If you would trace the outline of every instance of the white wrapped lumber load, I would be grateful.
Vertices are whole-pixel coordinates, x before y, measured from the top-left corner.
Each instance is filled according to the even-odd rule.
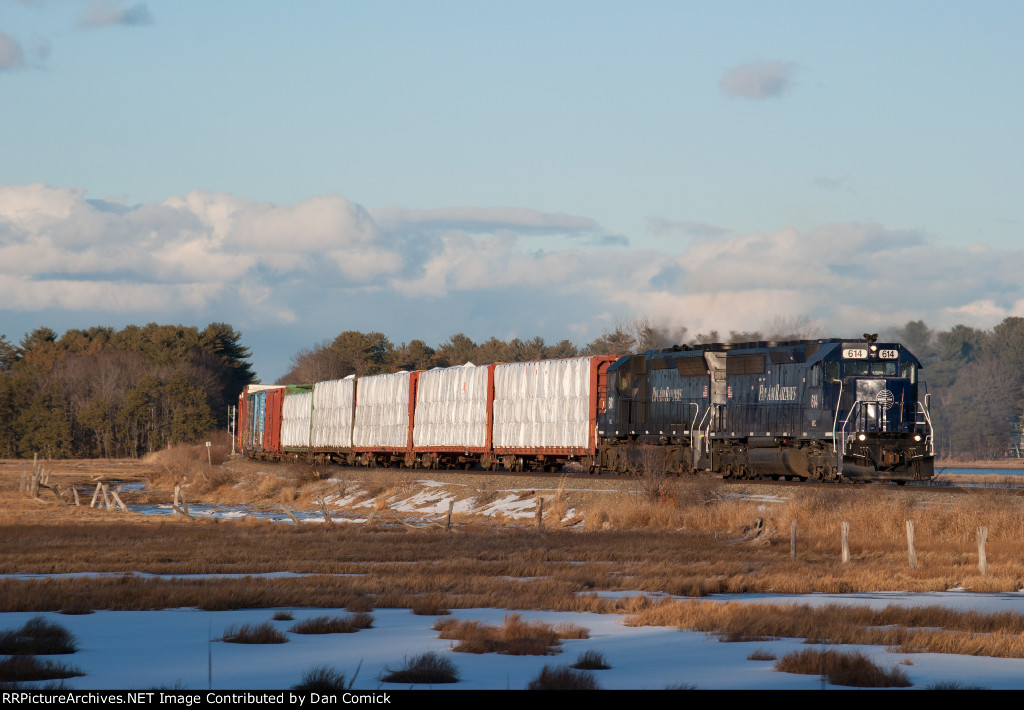
[[[467,365],[433,369],[419,373],[414,418],[413,446],[420,447],[482,448],[486,445],[487,426],[488,366]]]
[[[295,393],[286,393],[282,410],[281,443],[282,448],[297,447],[308,448],[310,443],[311,408],[313,393],[310,391]]]
[[[343,379],[317,383],[313,391],[311,445],[315,448],[339,449],[351,447],[353,430],[355,404],[356,382],[354,375]]]
[[[494,373],[493,448],[528,448],[557,447],[586,448],[589,444],[590,357],[503,364],[497,366]]]
[[[410,372],[405,372],[357,378],[357,386],[353,447],[376,447],[405,448],[408,444]]]

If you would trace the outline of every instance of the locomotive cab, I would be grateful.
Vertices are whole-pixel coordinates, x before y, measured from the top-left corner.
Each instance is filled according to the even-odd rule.
[[[825,385],[833,407],[832,437],[838,477],[852,480],[883,478],[899,482],[930,479],[934,469],[933,433],[925,396],[918,396],[924,385],[918,381],[920,362],[901,344],[865,342],[844,342],[824,359]]]

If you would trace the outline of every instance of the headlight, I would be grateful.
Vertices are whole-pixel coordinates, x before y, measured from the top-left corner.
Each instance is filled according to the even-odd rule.
[[[862,433],[862,434],[859,435],[858,438],[860,441],[865,441],[866,439],[866,435]]]
[[[914,438],[915,442],[920,442],[922,437],[919,435],[915,435]]]

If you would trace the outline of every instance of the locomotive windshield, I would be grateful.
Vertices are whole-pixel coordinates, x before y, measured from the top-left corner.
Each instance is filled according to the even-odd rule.
[[[916,382],[916,368],[913,362],[905,362],[900,366],[894,361],[845,361],[843,367],[844,376],[871,376],[898,377],[909,379],[912,383]]]
[[[878,361],[874,362],[862,361],[849,361],[844,364],[844,372],[846,376],[865,376],[869,375],[880,376],[895,377],[897,372],[896,362],[892,361]]]

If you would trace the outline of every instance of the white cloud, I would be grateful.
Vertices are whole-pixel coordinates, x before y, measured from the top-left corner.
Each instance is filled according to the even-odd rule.
[[[87,199],[82,189],[39,185],[0,185],[0,297],[5,314],[49,311],[123,313],[143,321],[164,313],[168,319],[188,319],[199,310],[213,319],[324,328],[326,323],[381,330],[398,339],[433,338],[436,330],[467,330],[458,320],[468,314],[491,329],[481,337],[504,332],[533,333],[541,321],[584,342],[597,335],[610,319],[646,313],[661,325],[697,332],[759,329],[771,319],[805,314],[822,323],[822,335],[853,334],[919,319],[941,329],[962,322],[984,328],[1024,311],[1024,250],[937,247],[920,233],[890,230],[871,223],[832,224],[804,232],[791,229],[688,241],[665,249],[604,249],[576,241],[573,248],[536,249],[534,228],[601,231],[590,219],[527,210],[456,208],[432,211],[369,210],[339,195],[323,195],[283,205],[249,201],[231,195],[196,191],[158,203],[130,205],[114,200]],[[399,313],[418,332],[389,332]],[[469,231],[440,225],[472,225]]]
[[[130,26],[151,24],[153,20],[148,8],[144,2],[125,8],[118,3],[112,3],[105,0],[94,0],[84,7],[78,18],[78,26],[88,28],[96,28],[114,25],[121,25]]]
[[[673,220],[661,217],[653,216],[647,218],[647,231],[653,234],[662,235],[680,234],[700,238],[712,238],[724,236],[730,233],[728,229],[718,226],[702,222]]]
[[[720,89],[726,96],[758,100],[780,97],[791,88],[797,68],[796,63],[780,61],[755,61],[733,67],[725,71],[719,83]]]
[[[25,67],[24,53],[19,42],[12,36],[0,31],[0,71],[4,70],[19,69]]]
[[[394,207],[370,211],[374,218],[384,228],[389,229],[412,225],[449,230],[461,230],[469,232],[492,232],[499,229],[511,229],[521,231],[531,231],[567,233],[599,230],[598,226],[591,218],[561,213],[548,213],[526,208],[510,207],[454,207],[426,210],[410,210]]]

